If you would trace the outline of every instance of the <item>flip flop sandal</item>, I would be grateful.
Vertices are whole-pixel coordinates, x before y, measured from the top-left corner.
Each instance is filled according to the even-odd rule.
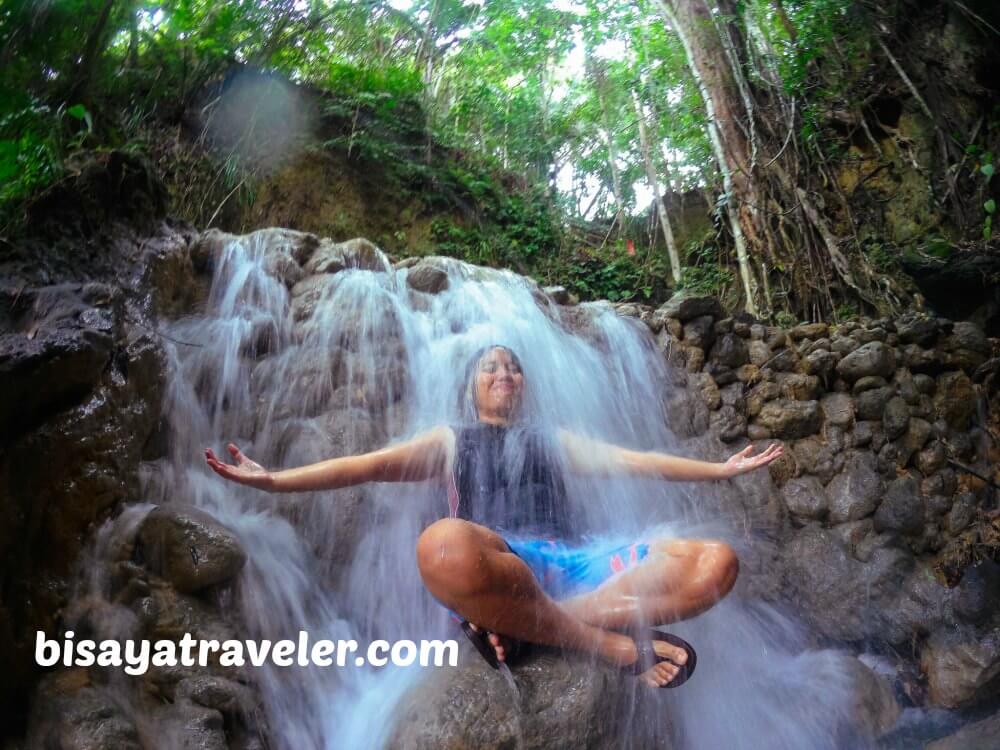
[[[659,686],[661,688],[675,688],[684,684],[694,673],[697,661],[697,656],[693,647],[688,642],[677,636],[651,629],[642,634],[630,633],[634,640],[638,654],[638,660],[622,669],[637,676],[659,663],[666,662],[674,663],[669,659],[658,655],[654,650],[653,641],[657,640],[667,642],[684,650],[687,654],[687,660],[683,665],[679,665],[679,672],[668,684]]]
[[[489,631],[481,629],[476,631],[469,621],[461,621],[461,628],[472,644],[492,669],[499,669],[500,663],[493,646],[489,641]],[[518,657],[522,650],[522,642],[514,639],[509,639],[511,643],[510,647],[506,649],[506,661]]]

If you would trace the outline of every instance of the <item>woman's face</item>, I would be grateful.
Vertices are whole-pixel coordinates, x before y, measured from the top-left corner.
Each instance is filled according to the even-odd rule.
[[[524,386],[523,374],[518,364],[509,352],[501,348],[494,348],[485,354],[480,360],[477,368],[475,384],[475,397],[480,420],[485,422],[502,423],[509,421],[520,405]]]

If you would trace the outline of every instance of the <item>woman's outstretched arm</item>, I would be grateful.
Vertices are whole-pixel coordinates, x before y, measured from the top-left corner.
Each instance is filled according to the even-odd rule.
[[[635,451],[577,435],[566,430],[559,430],[559,439],[572,470],[582,473],[610,476],[627,474],[679,481],[696,481],[728,479],[767,465],[783,454],[783,446],[776,442],[760,453],[755,456],[751,445],[721,463],[704,461],[679,457],[664,453]]]
[[[388,482],[417,481],[441,476],[446,466],[454,435],[449,427],[439,427],[421,434],[408,441],[368,453],[332,459],[286,470],[269,471],[247,457],[231,442],[227,447],[236,464],[224,463],[217,458],[211,449],[206,449],[206,463],[220,476],[235,482],[271,492],[294,492],[341,488],[372,481]]]

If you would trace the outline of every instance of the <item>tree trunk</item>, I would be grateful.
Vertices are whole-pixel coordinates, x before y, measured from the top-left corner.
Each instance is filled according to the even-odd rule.
[[[98,62],[103,52],[106,29],[116,0],[107,0],[104,5],[98,18],[88,36],[80,61],[77,73],[70,88],[68,96],[69,100],[85,100]]]
[[[653,164],[650,145],[645,122],[645,115],[638,94],[633,90],[632,96],[637,118],[640,143],[647,179],[654,196],[656,210],[664,236],[668,251],[672,275],[675,282],[680,282],[681,278],[680,260],[666,207],[661,197],[656,171]]]
[[[758,315],[758,286],[750,261],[751,254],[760,254],[762,243],[757,208],[762,202],[754,187],[751,172],[751,149],[745,120],[748,116],[741,92],[728,61],[732,53],[723,44],[705,0],[659,0],[661,10],[683,44],[691,71],[699,87],[706,107],[710,139],[723,179],[726,196],[726,207],[734,242],[748,312]]]
[[[612,179],[612,191],[616,205],[615,218],[613,226],[617,226],[619,233],[623,230],[624,222],[624,204],[621,177],[617,162],[617,156],[608,109],[606,91],[606,80],[604,70],[590,56],[588,50],[586,65],[594,84],[601,110],[603,135],[605,139],[609,167]]]

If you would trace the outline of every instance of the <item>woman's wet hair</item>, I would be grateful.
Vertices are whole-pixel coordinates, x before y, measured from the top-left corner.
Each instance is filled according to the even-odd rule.
[[[513,363],[519,370],[523,371],[520,359],[514,351],[506,346],[498,344],[492,344],[478,349],[466,365],[464,385],[459,394],[459,410],[464,420],[469,421],[478,421],[479,417],[478,407],[476,403],[476,379],[481,360],[490,352],[496,349],[501,349],[508,353]]]

